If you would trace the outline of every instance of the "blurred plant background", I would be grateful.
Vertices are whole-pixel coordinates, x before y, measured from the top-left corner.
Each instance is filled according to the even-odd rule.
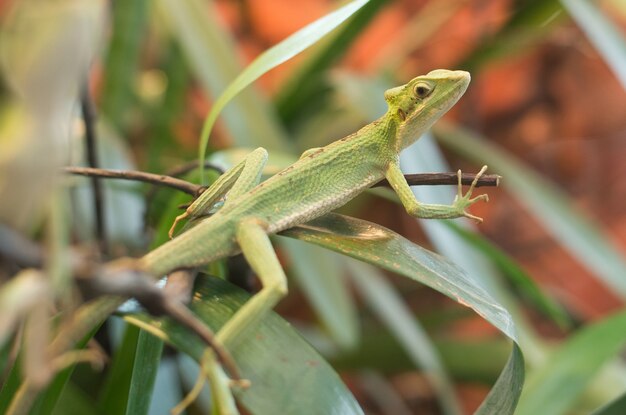
[[[401,156],[405,173],[463,170],[474,173],[484,164],[503,177],[501,187],[487,189],[491,202],[471,208],[485,223],[416,221],[384,190],[358,197],[341,212],[381,224],[457,263],[511,313],[526,362],[526,383],[516,414],[626,414],[626,367],[622,359],[626,336],[626,2],[619,0],[370,0],[343,24],[302,53],[265,74],[226,105],[210,137],[208,152],[211,163],[226,167],[258,145],[268,148],[272,171],[296,159],[307,148],[325,145],[354,131],[385,113],[384,90],[437,68],[470,70],[473,80],[465,96],[435,128]],[[0,92],[0,336],[2,342],[0,412],[6,411],[25,373],[37,373],[49,335],[76,305],[67,252],[89,252],[102,260],[140,254],[162,242],[179,205],[191,199],[175,191],[127,182],[100,180],[102,210],[94,209],[93,182],[60,173],[63,165],[91,165],[84,154],[97,154],[97,166],[166,174],[198,157],[200,131],[213,103],[240,72],[262,52],[345,3],[327,0],[191,0],[77,1],[7,0],[0,2],[2,74]],[[505,366],[511,342],[473,311],[426,287],[319,248],[279,237],[274,241],[290,280],[290,294],[276,309],[333,366],[346,386],[360,406],[368,414],[466,414],[477,409]],[[199,368],[179,347],[169,347],[119,317],[113,317],[90,339],[88,348],[102,355],[103,369],[82,365],[41,375],[41,394],[31,413],[80,414],[165,413],[189,390]],[[211,267],[208,271],[252,292],[258,286],[242,258],[235,258]],[[265,400],[289,403],[292,413],[326,413],[322,404],[285,389]],[[454,188],[418,187],[415,192],[421,201],[450,203]],[[31,250],[44,252],[43,272],[27,264]],[[242,413],[276,413],[260,404],[243,403]],[[188,412],[207,413],[207,390]],[[85,135],[95,136],[96,153],[87,151]],[[95,132],[83,120],[95,114]],[[275,347],[288,349],[297,343],[276,343]],[[199,183],[198,173],[186,178]],[[205,180],[216,178],[210,169]]]

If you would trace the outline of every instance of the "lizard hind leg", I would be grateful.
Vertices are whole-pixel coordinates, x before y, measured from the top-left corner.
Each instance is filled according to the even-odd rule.
[[[217,340],[227,345],[245,333],[247,329],[255,326],[267,312],[271,310],[287,293],[287,279],[269,239],[266,229],[266,224],[255,218],[246,218],[237,225],[236,239],[246,259],[261,281],[262,290],[250,298],[220,330],[217,334]]]
[[[266,231],[266,227],[263,222],[255,218],[245,218],[237,225],[236,238],[243,253],[252,268],[259,277],[263,287],[261,291],[252,297],[234,314],[218,332],[215,340],[220,344],[230,347],[260,321],[267,312],[271,310],[278,301],[287,294],[287,283],[285,274],[279,262]],[[208,348],[202,360],[202,370],[193,389],[188,395],[175,409],[172,414],[180,414],[192,402],[196,399],[207,377],[211,382],[211,388],[221,413],[232,415],[237,414],[230,390],[231,386],[246,387],[250,385],[244,379],[235,384],[227,378],[217,360],[214,351]]]

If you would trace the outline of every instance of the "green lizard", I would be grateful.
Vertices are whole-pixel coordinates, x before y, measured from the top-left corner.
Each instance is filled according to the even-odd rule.
[[[389,110],[381,118],[350,135],[325,147],[307,150],[296,163],[260,184],[261,175],[268,153],[260,147],[214,182],[172,225],[171,234],[176,223],[186,217],[198,219],[214,211],[212,216],[199,220],[197,225],[139,259],[116,261],[105,266],[104,277],[110,272],[116,275],[121,270],[139,270],[158,278],[177,269],[196,267],[241,251],[264,285],[260,292],[249,299],[219,331],[213,344],[215,354],[208,348],[203,361],[204,374],[211,379],[216,401],[223,413],[238,413],[229,390],[231,384],[215,358],[221,359],[233,375],[236,369],[222,347],[241,340],[248,329],[254,326],[287,292],[286,278],[270,242],[269,235],[319,217],[342,205],[383,178],[387,179],[409,214],[422,218],[454,218],[463,216],[481,221],[465,210],[478,200],[488,200],[486,195],[471,197],[479,177],[484,173],[486,166],[481,169],[466,194],[462,195],[460,170],[458,193],[452,205],[422,204],[415,199],[400,169],[399,153],[413,142],[459,100],[471,82],[468,72],[437,70],[411,80],[407,84],[384,92]],[[63,356],[100,321],[115,310],[124,300],[124,296],[113,295],[103,297],[81,308],[81,314],[55,338],[48,351],[50,356]],[[8,413],[29,407],[37,388],[24,381]],[[188,397],[176,407],[177,414],[192,400],[204,380],[202,375]],[[234,384],[244,386],[247,382],[240,380]]]
[[[264,148],[259,148],[223,175],[198,198],[172,225],[170,237],[177,222],[186,217],[196,218],[207,214],[218,202],[225,201],[218,211],[192,228],[139,259],[139,269],[158,277],[177,269],[197,267],[241,251],[262,282],[262,290],[250,299],[216,335],[219,342],[231,341],[251,327],[288,292],[285,274],[270,243],[269,235],[319,217],[344,204],[383,178],[387,179],[410,215],[422,218],[453,218],[465,216],[480,221],[481,219],[466,212],[467,207],[480,200],[488,200],[486,195],[470,198],[476,182],[486,168],[482,169],[466,194],[462,195],[459,176],[459,192],[452,205],[422,204],[415,199],[400,169],[399,153],[415,141],[439,118],[455,104],[465,91],[470,81],[469,73],[462,71],[435,70],[426,75],[415,78],[406,84],[386,91],[387,113],[362,129],[325,147],[307,150],[298,161],[265,181],[260,183],[262,171],[268,155]]]
[[[260,147],[213,183],[172,225],[171,234],[176,223],[187,217],[196,219],[216,210],[212,216],[201,220],[197,225],[139,259],[117,261],[105,267],[115,273],[122,269],[138,269],[157,278],[178,269],[197,267],[241,251],[262,282],[263,289],[246,303],[217,333],[215,350],[224,363],[228,359],[220,345],[236,341],[281,299],[287,292],[286,278],[270,242],[269,235],[319,217],[344,204],[369,187],[383,178],[387,179],[410,215],[422,218],[448,218],[465,217],[481,220],[467,212],[467,208],[479,200],[488,200],[486,195],[470,197],[479,177],[484,173],[486,165],[478,174],[466,194],[462,195],[459,170],[458,194],[452,205],[422,204],[415,199],[399,167],[399,153],[412,143],[458,101],[470,83],[470,75],[463,71],[436,70],[412,80],[406,84],[386,91],[387,113],[377,120],[354,133],[325,147],[307,150],[296,163],[261,183],[261,173],[267,158],[267,152]],[[82,308],[82,313],[56,337],[49,349],[50,356],[62,356],[96,324],[116,309],[124,300],[123,296],[106,296]],[[204,371],[216,384],[220,406],[228,413],[236,413],[225,375],[215,360],[213,352],[208,349],[203,362]],[[38,391],[36,386],[26,380],[20,387],[19,399],[13,399],[9,413],[16,413],[32,400],[25,399]],[[179,412],[192,399],[191,395],[179,404]]]

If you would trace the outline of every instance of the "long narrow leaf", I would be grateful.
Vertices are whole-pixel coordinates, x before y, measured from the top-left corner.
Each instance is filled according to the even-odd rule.
[[[112,362],[103,386],[100,390],[100,395],[98,399],[98,408],[101,413],[111,413],[122,414],[126,413],[126,409],[129,397],[131,378],[135,361],[140,330],[134,326],[125,325],[123,338],[113,357]]]
[[[487,397],[476,412],[477,415],[483,415],[510,414],[517,413],[516,410],[517,403],[524,384],[524,376],[519,374],[524,372],[524,362],[522,353],[517,343],[514,343],[512,351],[508,361],[501,375],[490,391]]]
[[[368,0],[356,0],[306,26],[286,39],[269,49],[255,59],[229,86],[215,102],[204,123],[200,139],[199,156],[201,167],[205,156],[210,133],[220,112],[233,97],[265,73],[303,51],[338,26],[368,2]]]
[[[344,415],[363,413],[352,395],[328,363],[313,349],[283,320],[273,313],[265,317],[259,325],[248,333],[246,338],[234,343],[226,343],[245,378],[251,381],[251,387],[237,392],[237,397],[250,413],[256,415],[301,414],[305,408],[315,408],[313,413]],[[190,309],[213,330],[217,331],[250,296],[241,290],[218,278],[206,277],[199,280]],[[128,316],[127,321],[138,325],[168,342],[197,360],[201,358],[205,345],[187,330],[167,320],[161,321],[145,315]]]
[[[504,252],[490,242],[482,235],[468,231],[451,221],[443,222],[458,235],[477,249],[482,252],[496,264],[514,287],[531,302],[532,302],[537,309],[553,320],[562,328],[566,328],[570,327],[572,323],[564,308],[560,304],[550,297],[542,292],[538,285],[535,282],[517,263]]]
[[[516,341],[514,324],[509,313],[488,294],[478,283],[456,266],[444,258],[412,243],[401,236],[383,227],[369,222],[336,214],[329,214],[305,224],[282,232],[281,234],[325,247],[413,279],[435,289],[462,304],[471,308],[511,339]],[[511,414],[519,396],[524,377],[523,358],[518,346],[515,343],[509,362],[501,374],[493,390],[483,404],[483,414]]]
[[[146,415],[149,411],[151,399],[159,365],[163,346],[163,341],[141,330],[137,343],[137,350],[131,378],[129,391],[128,402],[126,408],[126,414],[131,415]]]
[[[586,0],[560,0],[563,5],[577,23],[586,34],[591,43],[593,44],[620,81],[626,91],[626,41],[612,22],[603,15],[596,3]]]
[[[346,282],[343,277],[342,257],[329,251],[293,240],[285,240],[281,237],[281,246],[293,259],[291,266],[293,271],[292,275],[298,282],[312,306],[331,336],[342,349],[349,349],[355,347],[358,341],[358,326],[356,306],[348,290]]]
[[[372,267],[356,261],[349,261],[348,264],[357,289],[361,294],[366,302],[378,317],[389,329],[403,346],[405,351],[411,358],[415,365],[421,369],[430,381],[439,401],[443,414],[461,414],[462,412],[451,381],[444,368],[435,347],[422,327],[412,314],[402,299],[390,283],[380,275]]]
[[[208,96],[215,97],[220,95],[242,70],[236,43],[217,17],[216,7],[213,3],[200,0],[157,0],[155,3],[160,16],[179,43],[193,73]],[[270,150],[289,150],[289,142],[284,131],[276,121],[270,103],[253,88],[247,88],[223,110],[223,119],[236,145],[251,147],[261,145]]]
[[[622,311],[599,322],[584,328],[566,341],[539,370],[535,371],[529,378],[523,393],[516,414],[521,415],[532,415],[540,413],[544,415],[557,415],[566,413],[587,385],[604,365],[610,359],[616,356],[626,343],[626,312]]]
[[[330,38],[316,49],[311,55],[293,74],[285,83],[277,96],[276,103],[277,111],[286,124],[293,124],[294,119],[301,116],[314,115],[316,107],[323,104],[325,98],[328,94],[328,87],[324,85],[323,78],[328,68],[341,57],[357,37],[367,26],[371,20],[377,16],[380,9],[389,3],[389,0],[370,0],[344,25]]]
[[[623,415],[626,411],[626,392],[619,397],[606,405],[593,412],[592,415]]]
[[[516,340],[515,328],[509,313],[488,294],[476,280],[469,276],[461,269],[443,257],[414,244],[398,234],[377,224],[337,214],[329,214],[305,224],[282,232],[281,234],[325,247],[405,276],[418,281],[448,296],[454,300],[471,308],[510,338]]]
[[[102,109],[111,123],[123,133],[127,124],[129,111],[135,98],[133,83],[137,75],[142,42],[146,33],[145,28],[148,20],[149,0],[137,0],[126,2],[116,2],[112,4],[112,21],[113,27],[112,34],[105,63],[104,76],[104,86],[102,90]]]

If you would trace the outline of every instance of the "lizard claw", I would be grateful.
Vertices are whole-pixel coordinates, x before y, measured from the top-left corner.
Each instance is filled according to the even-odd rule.
[[[461,170],[458,170],[457,175],[458,179],[457,192],[453,203],[459,210],[462,216],[466,217],[475,221],[478,223],[482,223],[483,219],[477,216],[473,215],[466,211],[467,208],[478,201],[483,201],[488,202],[489,199],[487,194],[483,194],[472,198],[472,193],[481,177],[487,169],[486,165],[481,168],[481,169],[476,175],[465,195],[463,194],[462,185],[462,175]]]
[[[187,217],[188,217],[189,213],[186,211],[182,214],[177,216],[175,219],[168,232],[168,235],[170,239],[173,239],[173,236],[176,226],[178,223],[179,222]]]
[[[475,197],[471,199],[470,200],[471,203],[476,203],[474,202],[482,201],[489,202],[489,196],[486,194],[482,194],[480,195]]]
[[[463,216],[470,219],[475,221],[477,223],[481,223],[483,222],[483,218],[473,215],[465,211]]]

